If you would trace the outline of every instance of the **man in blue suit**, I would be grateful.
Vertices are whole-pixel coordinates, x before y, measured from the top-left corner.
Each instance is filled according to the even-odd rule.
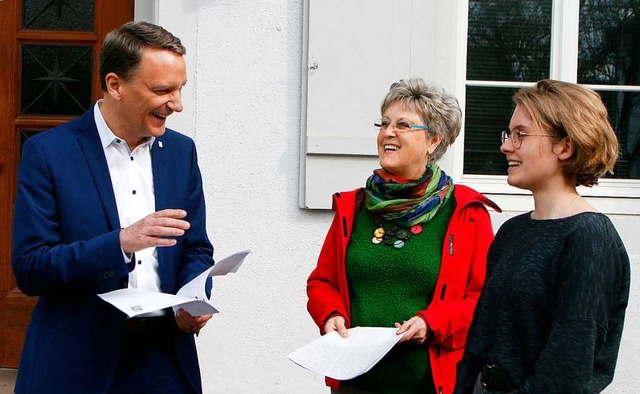
[[[201,393],[202,389],[194,336],[210,319],[210,315],[195,317],[181,310],[176,315],[169,309],[131,320],[96,295],[126,286],[172,293],[213,264],[213,248],[206,234],[204,198],[194,143],[191,139],[165,127],[166,117],[182,110],[181,89],[186,83],[185,49],[179,39],[161,27],[142,22],[130,22],[108,34],[100,54],[100,76],[104,98],[78,119],[26,140],[20,166],[14,215],[12,264],[18,286],[25,294],[39,297],[29,325],[16,384],[16,393]]]

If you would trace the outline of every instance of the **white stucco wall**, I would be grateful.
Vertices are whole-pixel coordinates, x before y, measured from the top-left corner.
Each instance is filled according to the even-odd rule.
[[[249,248],[253,251],[237,274],[217,279],[214,285],[220,311],[197,339],[204,387],[206,393],[299,393],[327,392],[323,378],[296,366],[285,356],[319,334],[306,312],[305,280],[313,266],[330,219],[330,213],[302,211],[298,207],[298,197],[302,36],[302,1],[197,1],[196,47],[187,47],[188,53],[195,53],[195,62],[187,65],[194,70],[188,85],[195,85],[195,131],[183,130],[196,139],[207,201],[209,234],[216,249],[214,256],[218,259],[238,250]],[[184,2],[160,2],[159,23],[177,33],[194,26],[181,21],[183,13],[190,22],[194,7]],[[182,113],[171,125],[187,124]]]
[[[301,105],[302,0],[155,0],[156,21],[181,37],[188,48],[189,88],[185,93],[185,105],[191,109],[173,117],[170,124],[196,140],[207,200],[209,233],[216,249],[214,257],[218,259],[238,250],[250,248],[252,253],[237,274],[217,279],[214,288],[220,313],[216,315],[197,339],[205,393],[326,393],[323,378],[297,366],[285,356],[319,335],[306,310],[305,281],[313,268],[331,218],[330,212],[298,209],[299,150]],[[614,221],[623,237],[633,261],[632,293],[616,378],[608,393],[636,393],[640,386],[637,366],[640,362],[640,282],[637,274],[640,268],[639,218],[633,217],[614,217]],[[513,214],[493,215],[496,228]]]

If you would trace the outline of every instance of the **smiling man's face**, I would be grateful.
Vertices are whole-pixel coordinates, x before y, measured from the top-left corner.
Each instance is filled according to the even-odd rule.
[[[117,91],[118,111],[114,114],[117,116],[115,128],[110,125],[114,133],[127,141],[129,145],[137,146],[140,142],[149,137],[158,137],[164,135],[166,124],[166,117],[173,113],[182,111],[181,90],[186,83],[186,66],[184,58],[181,54],[167,50],[152,48],[144,48],[140,65],[127,80],[119,78]]]

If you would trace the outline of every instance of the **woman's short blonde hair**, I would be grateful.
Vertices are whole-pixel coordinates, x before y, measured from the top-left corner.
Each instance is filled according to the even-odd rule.
[[[598,94],[593,91],[576,84],[547,79],[538,81],[533,87],[523,88],[516,92],[513,98],[514,103],[524,109],[538,128],[562,137],[569,137],[574,149],[574,154],[564,163],[564,174],[577,185],[592,186],[597,184],[599,178],[608,171],[612,172],[618,156],[618,140],[608,120],[607,110]]]
[[[461,130],[462,114],[458,101],[453,95],[448,94],[440,87],[429,85],[420,78],[404,79],[392,84],[381,105],[381,114],[384,115],[385,111],[395,102],[399,102],[416,110],[422,117],[425,124],[431,128],[427,132],[431,137],[442,136],[442,141],[429,156],[429,162],[434,163],[442,157],[450,145],[454,143]]]

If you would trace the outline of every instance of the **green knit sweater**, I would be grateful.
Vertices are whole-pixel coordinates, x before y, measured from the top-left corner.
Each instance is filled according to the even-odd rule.
[[[449,199],[431,221],[424,225],[421,234],[411,236],[401,250],[383,244],[372,244],[373,232],[377,228],[374,215],[365,208],[361,209],[355,221],[346,256],[346,268],[351,308],[351,326],[393,327],[395,322],[401,323],[415,316],[416,312],[427,308],[431,300],[440,269],[442,248],[446,231],[453,209],[453,199]],[[431,393],[435,391],[429,364],[429,358],[426,345],[419,346],[409,342],[397,345],[377,364],[367,373],[349,381],[343,381],[341,385],[372,392],[389,393]],[[384,229],[390,229],[393,224],[383,221]]]

